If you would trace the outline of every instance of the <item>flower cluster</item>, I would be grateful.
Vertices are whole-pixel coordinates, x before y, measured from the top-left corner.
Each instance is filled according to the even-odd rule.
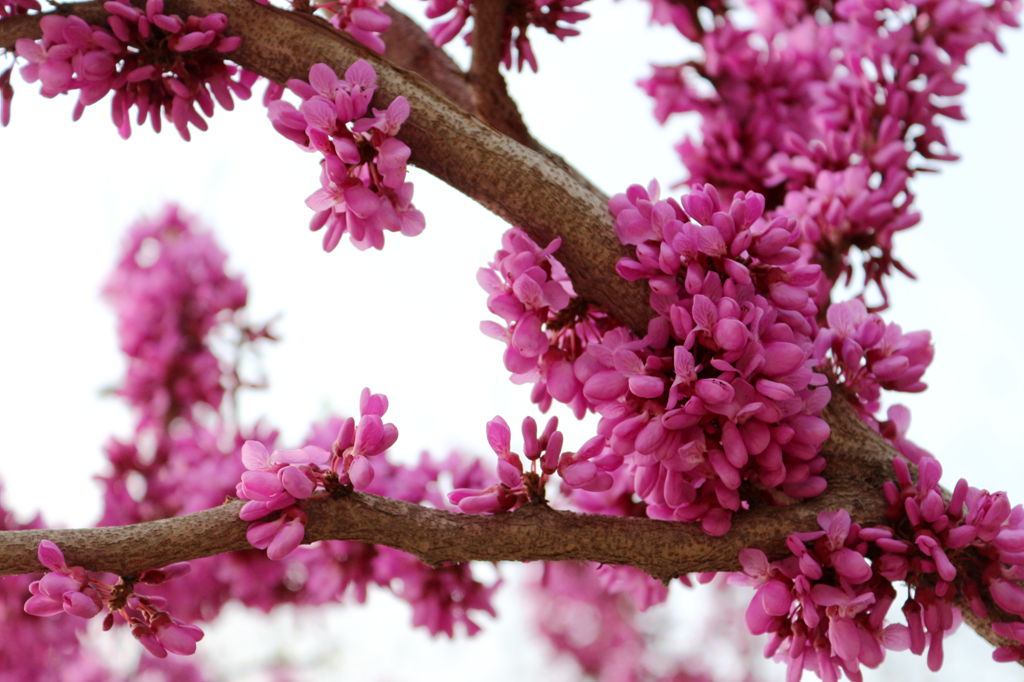
[[[794,678],[804,669],[814,670],[824,681],[837,679],[841,670],[852,679],[859,679],[859,666],[876,667],[884,660],[884,650],[906,650],[926,656],[929,668],[936,672],[943,662],[943,639],[961,623],[956,600],[967,604],[977,617],[995,619],[994,630],[1012,642],[995,650],[996,660],[1024,659],[1024,587],[1024,508],[1010,506],[1005,494],[973,489],[961,478],[947,502],[939,485],[941,466],[927,454],[919,460],[916,482],[905,459],[894,459],[895,480],[884,484],[888,526],[864,527],[852,522],[847,511],[822,512],[817,519],[822,530],[790,535],[786,544],[793,556],[771,563],[759,549],[745,549],[739,555],[745,574],[737,579],[758,589],[745,615],[750,632],[772,634],[765,654],[785,659]],[[901,609],[905,623],[886,624],[885,619],[896,597],[895,581],[906,582],[910,592]],[[958,571],[949,557],[954,554],[970,568]],[[996,605],[1006,613],[996,617],[988,605]]]
[[[835,681],[843,670],[852,679],[859,679],[859,666],[875,667],[884,659],[884,648],[904,648],[897,626],[885,626],[884,619],[897,594],[889,583],[876,577],[864,556],[867,542],[859,537],[860,526],[852,523],[846,510],[819,513],[818,522],[821,530],[790,535],[786,545],[794,556],[770,563],[762,551],[754,549],[741,550],[740,559],[744,572],[737,581],[755,586],[756,592],[746,613],[747,626],[753,634],[770,633],[772,637],[765,647],[765,655],[785,659],[789,668],[788,679],[798,679],[804,669],[813,670],[822,680]]]
[[[468,564],[445,565],[435,568],[429,567],[412,555],[385,547],[378,547],[379,553],[374,563],[377,579],[382,585],[391,585],[397,597],[409,603],[413,611],[412,622],[414,626],[424,627],[433,635],[442,633],[450,637],[454,636],[456,623],[464,629],[469,636],[480,632],[480,627],[475,621],[476,612],[482,612],[494,617],[496,613],[491,603],[500,581],[487,585],[476,580]]]
[[[391,548],[348,541],[327,541],[309,549],[303,548],[288,557],[288,562],[299,562],[308,579],[298,597],[300,603],[320,603],[338,600],[349,587],[359,602],[365,601],[368,587],[372,584],[391,589],[397,597],[409,603],[413,613],[413,625],[425,627],[433,635],[454,636],[458,626],[471,636],[480,630],[476,618],[480,612],[495,616],[491,600],[501,581],[487,585],[475,578],[470,564],[448,565],[429,567],[412,555]],[[446,506],[437,479],[450,475],[456,487],[483,486],[484,476],[478,460],[470,464],[455,454],[442,461],[435,461],[424,453],[414,465],[404,466],[378,456],[374,462],[375,475],[365,488],[365,492],[438,508]],[[315,427],[304,447],[314,446],[336,451],[336,434],[347,429],[345,420],[335,418]]]
[[[236,488],[237,497],[247,501],[238,514],[242,520],[251,521],[246,537],[255,548],[266,549],[268,558],[276,560],[289,556],[303,541],[307,516],[302,508],[302,501],[312,498],[315,494],[335,492],[341,485],[364,490],[372,481],[375,473],[369,457],[381,454],[397,440],[398,432],[393,424],[384,424],[381,418],[389,406],[386,397],[364,389],[361,396],[361,418],[358,427],[352,417],[342,422],[330,452],[313,444],[294,450],[275,450],[269,453],[262,443],[250,440],[243,443],[241,455],[246,470]],[[273,520],[256,522],[274,512],[280,512]]]
[[[141,221],[130,230],[121,259],[103,291],[118,314],[118,334],[121,349],[130,360],[121,394],[142,412],[142,422],[158,422],[181,415],[188,416],[195,405],[202,403],[217,408],[224,394],[220,363],[210,345],[212,331],[246,304],[247,290],[242,280],[224,273],[226,257],[208,233],[202,232],[176,206],[170,206],[154,219]]]
[[[870,419],[880,408],[881,389],[907,392],[921,392],[927,387],[920,379],[933,358],[934,351],[928,331],[905,333],[895,323],[885,324],[878,314],[869,314],[862,301],[856,299],[831,305],[826,313],[827,326],[821,329],[815,342],[815,355],[819,362],[828,362],[829,369],[865,419]]]
[[[504,358],[516,381],[535,381],[534,399],[546,409],[552,397],[571,405],[579,415],[587,408],[601,414],[599,452],[600,471],[631,479],[629,486],[645,503],[648,517],[701,522],[708,533],[723,534],[728,530],[732,514],[748,504],[738,491],[748,481],[772,495],[772,488],[797,499],[814,496],[824,490],[824,461],[817,453],[830,431],[819,415],[829,398],[825,376],[814,372],[817,299],[822,281],[820,268],[801,259],[800,232],[792,219],[763,217],[764,197],[740,192],[727,204],[712,186],[699,188],[679,202],[659,200],[657,184],[646,189],[635,185],[609,202],[620,241],[635,248],[637,256],[619,261],[618,273],[629,280],[648,279],[651,305],[657,314],[643,339],[593,311],[574,309],[572,287],[553,255],[557,242],[541,250],[517,229],[508,233],[493,265],[477,277],[489,294],[488,307],[505,320],[506,326],[486,322],[483,331],[509,344]]]
[[[571,488],[595,491],[607,490],[614,483],[611,476],[605,469],[607,458],[600,458],[604,439],[592,438],[576,453],[562,452],[563,436],[557,429],[557,418],[551,418],[542,433],[538,435],[536,422],[530,417],[523,419],[522,430],[524,443],[522,456],[530,461],[530,472],[524,471],[521,456],[511,450],[511,431],[505,420],[499,416],[488,422],[486,430],[489,444],[498,457],[498,471],[499,481],[484,489],[470,488],[458,488],[449,494],[449,500],[463,511],[469,513],[489,513],[512,510],[532,502],[545,502],[545,486],[551,475],[557,472],[565,484]]]
[[[88,578],[84,569],[80,567],[67,567],[61,550],[49,540],[42,540],[38,548],[37,555],[40,563],[50,571],[40,579],[30,584],[29,590],[32,595],[25,603],[25,611],[31,615],[42,616],[51,616],[63,612],[83,618],[92,618],[102,609],[103,595],[97,588],[101,585],[92,581]]]
[[[520,72],[526,64],[535,72],[539,68],[527,35],[527,30],[532,25],[542,29],[560,40],[580,34],[572,25],[590,16],[577,8],[587,0],[527,0],[523,2],[511,2],[507,5],[504,25],[501,37],[502,61],[506,69],[512,69],[513,59]],[[429,28],[428,34],[439,47],[446,44],[461,33],[473,11],[473,0],[430,0],[425,14],[429,19],[443,19]],[[473,31],[466,33],[466,43],[472,43]]]
[[[380,8],[385,4],[384,0],[328,0],[316,3],[315,7],[326,11],[329,16],[329,21],[335,28],[346,33],[358,42],[379,54],[384,54],[385,45],[381,35],[391,27],[391,19]]]
[[[312,496],[317,487],[315,480],[322,467],[327,465],[330,453],[312,446],[295,450],[274,450],[271,455],[259,441],[245,441],[242,447],[242,461],[246,468],[237,487],[237,497],[249,501],[240,509],[239,517],[246,521],[255,521],[280,510],[280,515],[270,521],[250,524],[246,537],[254,547],[266,550],[269,559],[280,559],[288,555],[302,542],[307,518],[298,503]]]
[[[164,600],[135,593],[134,584],[160,584],[189,572],[189,564],[175,564],[164,568],[145,571],[135,580],[112,584],[78,566],[68,567],[59,546],[48,540],[42,540],[38,549],[39,562],[50,570],[40,579],[29,585],[31,595],[24,605],[25,612],[37,616],[51,616],[64,613],[88,619],[107,609],[102,629],[110,629],[118,617],[129,624],[132,635],[152,654],[160,658],[166,657],[168,652],[183,655],[191,655],[196,651],[196,644],[203,636],[202,629],[178,620],[163,610]]]
[[[374,469],[370,458],[383,453],[397,441],[398,432],[394,424],[384,423],[382,418],[388,407],[387,397],[381,394],[371,394],[368,389],[363,389],[360,400],[360,411],[361,417],[357,425],[355,418],[347,418],[342,423],[332,449],[334,459],[333,468],[342,483],[349,483],[356,489],[367,489],[374,478]]]
[[[323,244],[325,251],[333,251],[346,231],[357,248],[383,248],[385,230],[415,236],[424,229],[424,216],[412,206],[413,185],[406,181],[406,164],[410,155],[410,149],[395,136],[410,113],[405,97],[396,97],[386,109],[367,112],[376,88],[376,72],[366,61],[360,60],[349,66],[341,80],[326,64],[316,64],[310,69],[309,82],[290,79],[287,86],[303,100],[299,108],[283,101],[270,102],[269,113],[275,129],[304,149],[321,153],[321,187],[305,201],[316,213],[309,227],[315,231],[326,227]]]
[[[586,396],[603,418],[599,428],[614,452],[628,459],[637,494],[648,503],[649,517],[702,522],[707,533],[722,534],[728,530],[731,514],[745,506],[738,489],[745,480],[796,498],[814,497],[824,489],[824,461],[817,453],[830,431],[819,415],[829,398],[824,376],[813,372],[814,296],[821,269],[801,262],[797,247],[799,233],[791,221],[761,218],[765,200],[759,195],[737,193],[729,204],[722,201],[713,187],[704,186],[678,202],[658,200],[656,185],[647,190],[637,186],[610,201],[621,241],[636,246],[636,258],[621,260],[617,269],[626,279],[648,279],[652,306],[661,316],[650,323],[647,336],[638,340],[621,328],[605,334],[599,344],[590,344],[575,369]]]
[[[253,511],[286,504],[254,529],[255,541],[276,556],[301,540],[303,501],[347,483],[372,493],[438,507],[446,506],[436,479],[450,475],[458,487],[484,486],[480,463],[467,467],[457,458],[438,463],[425,456],[414,466],[394,465],[377,455],[394,442],[395,427],[380,420],[388,406],[382,395],[363,394],[362,416],[352,420],[335,419],[316,427],[298,450],[278,451],[276,431],[264,424],[249,428],[238,423],[227,399],[195,409],[200,392],[180,390],[176,400],[132,400],[140,419],[130,439],[112,440],[105,449],[112,471],[100,477],[104,484],[103,525],[126,524],[179,515],[215,506],[236,491],[244,471]],[[191,573],[180,580],[137,586],[148,598],[167,600],[178,617],[194,622],[214,617],[225,603],[232,600],[263,611],[283,602],[316,605],[343,600],[349,593],[362,602],[370,585],[391,590],[411,605],[414,620],[437,634],[453,635],[458,628],[475,633],[480,612],[493,614],[489,599],[497,585],[478,580],[468,565],[432,568],[397,550],[353,542],[329,541],[291,551],[284,559],[270,560],[265,552],[239,552],[193,561]],[[208,348],[210,335],[196,336],[197,330],[222,327],[243,351],[250,341],[272,337],[267,330],[242,325],[242,310],[214,312],[237,283],[239,305],[246,301],[241,281],[224,273],[224,257],[208,235],[200,235],[173,210],[166,229],[136,228],[128,240],[126,251],[109,286],[126,344],[163,349],[166,366],[178,367],[199,348]],[[254,385],[239,376],[238,359],[220,357],[210,364],[209,384],[223,386],[228,392]],[[39,638],[39,630],[57,619],[26,618]],[[253,467],[247,470],[238,455],[240,447]],[[187,374],[177,378],[187,386]]]
[[[504,365],[512,374],[513,383],[533,382],[532,400],[543,410],[549,409],[553,399],[568,405],[581,418],[588,406],[582,391],[582,385],[575,377],[573,365],[589,343],[600,338],[601,334],[614,326],[612,321],[595,307],[576,297],[564,267],[552,256],[562,242],[558,238],[542,249],[519,228],[512,228],[503,235],[501,247],[489,267],[478,270],[477,281],[488,294],[487,306],[490,311],[504,320],[504,325],[491,321],[481,322],[481,330],[486,334],[505,343]]]
[[[895,481],[886,482],[883,489],[888,505],[887,516],[892,528],[901,529],[900,537],[887,537],[884,529],[873,530],[882,537],[875,540],[882,554],[872,562],[886,579],[906,581],[912,588],[912,596],[903,607],[911,651],[920,654],[928,647],[928,665],[933,670],[938,670],[942,662],[941,637],[956,626],[958,617],[952,601],[959,595],[977,617],[993,620],[993,630],[1017,644],[998,647],[993,655],[996,660],[1024,660],[1024,588],[1019,584],[1024,577],[1024,507],[1012,507],[1005,493],[991,493],[971,487],[963,479],[959,480],[947,502],[939,485],[942,469],[938,462],[927,455],[918,460],[917,481],[913,480],[908,466],[902,458],[894,459]],[[968,566],[967,571],[957,571],[948,555],[958,555]],[[996,615],[986,604],[986,597],[1006,614]]]
[[[712,183],[724,191],[755,190],[769,197],[769,208],[796,220],[830,280],[853,275],[852,249],[864,253],[864,281],[877,283],[885,301],[884,279],[894,269],[907,272],[892,254],[894,234],[918,223],[909,180],[928,163],[953,159],[940,121],[964,118],[956,99],[966,88],[957,78],[970,50],[983,43],[998,45],[995,34],[1001,25],[1015,26],[1019,0],[985,3],[968,0],[917,1],[843,0],[824,13],[816,5],[770,0],[751,2],[754,22],[714,6],[715,21],[703,21],[680,10],[668,14],[661,0],[652,0],[655,14],[703,47],[703,59],[659,67],[641,84],[654,100],[656,117],[662,122],[675,113],[696,112],[701,116],[701,135],[683,140],[677,147],[692,184]]]
[[[43,96],[50,97],[76,90],[80,95],[73,114],[76,120],[87,107],[112,92],[112,118],[122,138],[130,137],[133,107],[137,112],[137,122],[140,126],[148,118],[154,130],[161,131],[161,112],[185,140],[190,139],[189,125],[201,130],[207,130],[205,118],[213,115],[216,103],[228,110],[233,109],[233,97],[248,99],[254,76],[224,62],[225,55],[238,49],[241,38],[226,35],[228,20],[225,14],[183,17],[164,13],[163,0],[147,0],[144,10],[118,0],[103,3],[108,14],[106,27],[93,26],[76,16],[46,15],[39,21],[44,36],[38,41],[20,39],[16,41],[16,54],[30,62],[22,68],[22,76],[30,82],[41,81]]]

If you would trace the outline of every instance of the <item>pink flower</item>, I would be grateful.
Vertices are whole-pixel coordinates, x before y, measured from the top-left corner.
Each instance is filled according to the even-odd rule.
[[[330,23],[336,28],[348,34],[357,41],[380,55],[384,53],[385,45],[380,35],[390,27],[391,19],[380,10],[383,5],[382,0],[330,0],[316,3],[316,7],[327,11]]]
[[[326,251],[332,251],[346,232],[359,249],[383,247],[384,231],[396,231],[413,237],[424,228],[424,216],[412,206],[412,184],[405,181],[410,148],[394,137],[409,114],[408,101],[397,96],[385,110],[374,109],[372,116],[366,113],[376,87],[376,73],[367,62],[359,59],[346,70],[344,79],[339,79],[331,68],[321,63],[311,67],[308,81],[289,80],[288,87],[304,101],[298,109],[285,102],[271,102],[269,114],[275,128],[290,140],[309,150],[315,150],[324,155],[321,165],[321,187],[306,199],[307,206],[317,212],[310,225],[314,231],[326,227],[323,244]]]
[[[39,580],[33,582],[28,586],[31,595],[24,605],[25,612],[37,616],[51,616],[63,612],[83,618],[91,618],[101,611],[103,604],[103,598],[81,567],[69,568],[65,562],[63,554],[57,545],[48,540],[41,540],[37,553],[40,563],[51,570]]]
[[[563,436],[557,429],[557,418],[551,418],[542,433],[538,437],[536,421],[529,417],[523,419],[522,430],[524,443],[523,454],[529,463],[529,471],[525,471],[521,455],[511,450],[511,432],[505,420],[499,416],[488,422],[486,429],[488,442],[498,458],[497,472],[499,481],[485,488],[457,488],[448,495],[449,501],[465,513],[494,513],[513,510],[529,503],[545,503],[545,487],[551,475],[557,472],[565,484],[570,488],[599,492],[609,489],[614,481],[607,471],[608,461],[601,458],[603,438],[590,439],[578,452],[562,452]]]
[[[197,642],[201,640],[204,635],[203,631],[197,626],[183,623],[164,613],[161,617],[154,620],[152,627],[157,642],[170,653],[182,655],[190,655],[195,653]]]
[[[307,519],[306,515],[296,507],[290,507],[273,521],[250,524],[246,536],[250,544],[258,549],[266,549],[268,558],[274,560],[279,560],[288,556],[302,543]]]
[[[755,193],[738,193],[726,203],[714,187],[704,186],[677,201],[660,199],[658,185],[634,186],[609,201],[620,240],[634,247],[635,257],[621,259],[616,268],[624,278],[648,280],[651,307],[659,314],[641,339],[618,327],[589,342],[572,367],[586,406],[602,415],[600,430],[608,452],[630,467],[633,491],[645,501],[649,517],[701,522],[707,533],[727,533],[733,513],[743,508],[742,483],[751,480],[790,497],[809,498],[824,490],[824,461],[817,453],[830,431],[819,415],[829,397],[824,376],[813,371],[812,339],[817,330],[815,296],[822,270],[801,260],[798,229],[791,220],[764,217],[765,198]]]
[[[161,114],[172,123],[184,139],[190,139],[189,125],[204,131],[207,127],[205,118],[213,115],[216,103],[228,110],[234,107],[233,97],[248,99],[253,76],[224,61],[224,55],[238,49],[241,38],[225,35],[228,19],[222,14],[181,17],[164,13],[162,0],[149,0],[143,10],[119,0],[111,0],[103,5],[108,14],[106,28],[89,25],[77,16],[46,15],[39,21],[44,35],[39,42],[23,39],[16,41],[16,52],[29,62],[21,71],[29,82],[41,80],[43,95],[49,97],[75,90],[80,91],[75,113],[76,120],[86,107],[113,91],[112,118],[121,136],[127,138],[131,132],[130,109],[136,108],[140,125],[148,118],[157,133],[161,127]],[[176,57],[169,61],[164,53],[169,50]]]
[[[361,417],[358,426],[354,419],[350,418],[343,421],[332,447],[332,467],[343,482],[349,482],[356,490],[364,490],[369,487],[375,475],[372,458],[382,454],[397,441],[398,431],[394,424],[385,424],[381,418],[388,408],[387,397],[381,394],[372,394],[368,388],[364,388],[361,395],[360,404]]]

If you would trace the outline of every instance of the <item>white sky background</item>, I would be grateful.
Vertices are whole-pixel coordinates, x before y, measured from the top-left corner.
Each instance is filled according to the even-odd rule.
[[[247,419],[263,415],[283,430],[285,444],[301,437],[309,423],[333,411],[354,412],[362,386],[388,394],[401,436],[395,450],[409,458],[421,450],[485,452],[484,423],[498,412],[514,423],[533,411],[526,387],[512,387],[501,364],[501,345],[478,332],[478,322],[489,317],[474,274],[496,251],[504,223],[423,173],[415,173],[417,207],[427,215],[427,230],[417,238],[388,235],[384,252],[359,252],[345,240],[332,255],[321,252],[319,234],[309,234],[304,198],[319,185],[316,159],[273,132],[258,101],[246,103],[233,113],[218,111],[208,131],[185,143],[171,130],[157,136],[142,128],[126,143],[118,138],[105,100],[72,125],[70,97],[47,101],[16,77],[13,122],[0,132],[0,298],[7,330],[0,338],[0,426],[7,446],[0,464],[6,502],[25,515],[41,509],[54,524],[89,525],[100,511],[97,488],[90,478],[104,466],[100,447],[111,434],[127,435],[131,421],[119,402],[98,395],[123,375],[111,316],[98,292],[113,263],[125,228],[142,213],[154,213],[167,200],[176,200],[214,229],[234,271],[246,275],[254,320],[284,313],[276,327],[285,340],[263,354],[272,389],[243,402]],[[964,159],[916,182],[924,223],[897,239],[898,254],[920,277],[919,283],[896,280],[887,318],[909,329],[931,328],[937,348],[926,394],[905,399],[915,412],[911,437],[940,456],[950,487],[960,475],[979,487],[1008,490],[1014,503],[1024,500],[1024,451],[1020,427],[1024,405],[1024,326],[1020,314],[1021,192],[1024,151],[1024,35],[1005,32],[1006,56],[984,47],[973,55],[965,103],[969,124],[947,126],[952,145]],[[647,10],[637,3],[594,0],[580,36],[560,45],[533,35],[541,73],[510,77],[512,89],[535,136],[559,152],[610,194],[655,177],[666,187],[683,175],[672,146],[682,134],[678,122],[664,130],[652,121],[649,101],[632,82],[648,73],[648,61],[678,62],[684,41],[667,29],[646,29]],[[376,593],[369,608],[345,608],[336,616],[314,615],[312,652],[326,656],[321,674],[360,680],[556,679],[566,670],[547,667],[547,653],[514,632],[520,621],[505,618],[472,643],[434,641],[420,632],[395,636],[409,621],[408,609]],[[988,646],[966,628],[947,643],[947,665],[937,676],[928,673],[923,660],[889,660],[882,670],[906,680],[1019,679],[1020,669],[990,662]],[[200,644],[226,674],[238,663],[238,636],[277,637],[241,615]],[[522,597],[506,588],[498,609],[512,616]],[[587,432],[567,424],[567,446],[581,443]],[[277,626],[295,630],[290,614],[276,615]]]

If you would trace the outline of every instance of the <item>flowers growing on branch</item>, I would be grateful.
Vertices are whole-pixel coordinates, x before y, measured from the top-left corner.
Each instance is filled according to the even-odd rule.
[[[415,236],[424,229],[424,216],[411,204],[413,185],[405,179],[410,148],[395,137],[410,112],[405,97],[397,96],[385,110],[374,109],[368,114],[370,102],[377,88],[375,71],[367,62],[360,60],[349,66],[341,80],[326,64],[316,64],[310,70],[308,82],[294,79],[288,81],[288,87],[303,100],[300,108],[281,100],[269,104],[269,114],[275,129],[304,149],[321,153],[321,187],[305,201],[316,213],[309,227],[314,231],[325,228],[323,246],[326,251],[332,251],[347,232],[356,248],[383,248],[385,230]]]
[[[502,63],[506,69],[511,69],[514,63],[520,72],[526,64],[535,72],[538,68],[537,61],[527,35],[528,28],[534,25],[561,40],[579,34],[579,30],[572,25],[587,18],[589,14],[578,9],[586,0],[513,0],[505,4],[505,13],[501,34],[501,45]],[[462,33],[469,18],[479,11],[479,0],[430,0],[425,14],[430,19],[441,19],[429,28],[429,35],[439,47],[449,42]],[[471,30],[465,34],[466,43],[472,44],[475,33]]]
[[[386,3],[382,0],[329,0],[316,3],[316,7],[327,12],[331,25],[349,35],[363,45],[380,54],[384,53],[385,45],[381,36],[391,25],[391,19],[381,9]]]
[[[995,33],[1002,26],[1016,26],[1020,0],[997,0],[987,3],[964,0],[846,0],[811,9],[773,0],[755,0],[752,26],[715,4],[713,21],[697,21],[682,8],[654,13],[655,19],[672,24],[702,47],[706,57],[673,65],[658,65],[641,84],[654,101],[654,116],[662,122],[681,112],[700,113],[701,136],[689,135],[676,147],[693,187],[710,182],[727,195],[735,191],[756,191],[766,196],[769,218],[776,212],[796,221],[830,281],[842,274],[851,279],[859,261],[850,252],[863,251],[863,279],[877,285],[886,302],[885,278],[895,270],[908,271],[893,255],[893,236],[919,222],[910,181],[918,172],[936,170],[935,162],[957,159],[949,147],[941,120],[965,118],[956,98],[966,89],[959,77],[970,50],[984,42],[1000,47]]]
[[[818,416],[830,397],[825,377],[812,369],[820,267],[801,260],[797,225],[782,217],[765,221],[763,196],[739,193],[726,205],[712,186],[703,187],[678,202],[660,200],[656,184],[647,189],[637,186],[610,201],[620,240],[636,249],[636,258],[619,262],[620,276],[649,280],[651,307],[659,314],[643,339],[606,319],[585,324],[556,317],[568,304],[571,285],[553,260],[555,244],[543,251],[531,250],[525,237],[511,232],[506,247],[494,261],[505,282],[492,271],[482,271],[480,279],[490,294],[489,307],[510,322],[507,330],[490,324],[484,330],[507,341],[506,365],[526,378],[545,382],[533,397],[545,407],[553,396],[601,415],[602,470],[615,472],[646,504],[646,513],[653,518],[701,522],[709,534],[725,534],[732,515],[750,502],[739,490],[747,480],[769,495],[773,487],[793,498],[813,497],[824,489],[824,461],[817,452],[828,435],[828,425]],[[566,337],[565,328],[583,329]]]
[[[546,503],[546,485],[551,476],[557,472],[567,487],[595,491],[607,490],[612,484],[612,477],[600,468],[604,460],[592,461],[601,451],[602,439],[591,439],[577,452],[562,452],[563,435],[557,430],[557,418],[550,418],[542,433],[538,435],[536,422],[530,417],[524,419],[522,429],[524,445],[522,454],[530,463],[530,471],[524,471],[522,457],[511,450],[511,432],[505,420],[499,416],[487,423],[487,438],[498,459],[498,482],[485,489],[458,488],[449,494],[449,500],[463,511],[470,513],[509,511],[530,503]]]
[[[68,568],[60,548],[49,540],[43,540],[38,547],[39,562],[50,570],[43,577],[29,585],[31,595],[24,605],[25,612],[35,616],[53,616],[62,613],[88,619],[106,610],[102,628],[108,630],[117,622],[127,623],[133,636],[155,657],[164,658],[169,653],[188,655],[195,653],[197,642],[203,638],[203,631],[196,626],[179,621],[164,610],[165,599],[138,593],[134,589],[136,584],[159,584],[187,574],[190,568],[188,564],[176,564],[159,569],[151,569],[132,579],[109,582],[99,575],[88,572],[77,566]]]
[[[223,57],[240,47],[241,38],[227,35],[228,17],[222,13],[185,17],[164,13],[163,0],[147,0],[144,10],[119,0],[104,2],[107,13],[106,26],[93,26],[76,16],[47,15],[40,20],[43,35],[40,40],[18,39],[15,53],[29,62],[20,71],[28,82],[41,82],[41,93],[48,98],[78,90],[79,96],[73,114],[76,121],[87,107],[112,92],[112,119],[123,139],[130,137],[133,112],[139,126],[148,120],[155,131],[160,132],[162,116],[172,123],[185,141],[191,138],[189,127],[207,130],[206,118],[213,115],[216,104],[231,111],[235,98],[248,99],[255,76],[225,62]]]
[[[301,502],[319,493],[338,493],[342,487],[361,490],[366,489],[374,478],[374,468],[368,457],[381,454],[397,441],[398,432],[394,424],[384,424],[381,418],[388,408],[387,398],[364,389],[361,398],[361,418],[358,426],[353,418],[343,420],[330,452],[312,444],[296,450],[275,450],[270,454],[264,445],[256,441],[246,441],[242,447],[242,461],[246,468],[236,489],[239,499],[249,500],[239,513],[241,520],[255,521],[275,512],[280,512],[273,520],[250,524],[247,536],[253,546],[266,550],[269,559],[281,559],[288,555],[302,542],[307,515],[303,512]]]

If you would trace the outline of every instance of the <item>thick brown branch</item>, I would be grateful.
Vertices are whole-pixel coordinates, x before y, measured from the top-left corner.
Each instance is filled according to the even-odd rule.
[[[472,51],[472,59],[469,71],[470,77],[476,82],[474,86],[492,83],[501,78],[499,70],[503,53],[503,38],[506,22],[506,13],[510,0],[482,0],[473,4],[473,30],[470,36]]]

